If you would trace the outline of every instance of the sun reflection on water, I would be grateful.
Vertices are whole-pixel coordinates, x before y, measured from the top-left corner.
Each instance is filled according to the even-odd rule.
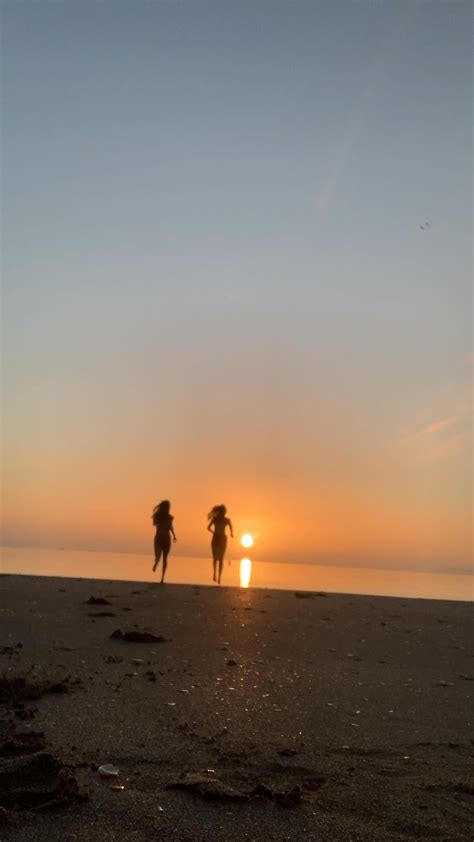
[[[250,583],[252,566],[252,561],[248,558],[243,558],[240,562],[240,586],[243,588],[248,588]]]

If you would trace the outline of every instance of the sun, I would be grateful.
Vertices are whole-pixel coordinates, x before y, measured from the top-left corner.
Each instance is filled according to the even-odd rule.
[[[247,533],[242,536],[241,541],[242,546],[246,548],[253,546],[254,540],[253,536]]]

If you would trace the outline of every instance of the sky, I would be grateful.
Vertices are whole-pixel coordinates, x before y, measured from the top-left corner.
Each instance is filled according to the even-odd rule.
[[[462,2],[104,2],[3,2],[2,6],[2,262],[3,544],[144,552],[152,547],[151,509],[161,498],[171,498],[180,555],[207,554],[206,512],[216,503],[226,503],[238,535],[248,530],[256,536],[255,558],[419,570],[467,571],[472,553],[471,383],[472,379],[472,215],[471,4]]]

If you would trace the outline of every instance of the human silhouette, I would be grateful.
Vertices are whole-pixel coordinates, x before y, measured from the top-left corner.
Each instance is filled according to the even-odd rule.
[[[226,529],[228,526],[231,537],[233,537],[233,530],[231,520],[226,515],[227,511],[225,505],[221,504],[213,507],[208,516],[208,524],[207,528],[213,535],[211,545],[213,560],[213,580],[220,584],[224,559],[227,543]]]
[[[173,517],[170,513],[170,500],[163,500],[154,508],[152,518],[153,524],[156,528],[156,532],[154,540],[154,545],[155,561],[152,569],[154,573],[160,561],[161,555],[163,556],[162,573],[160,583],[163,583],[167,567],[167,561],[170,550],[171,542],[171,534],[173,537],[173,542],[177,541],[173,526]]]

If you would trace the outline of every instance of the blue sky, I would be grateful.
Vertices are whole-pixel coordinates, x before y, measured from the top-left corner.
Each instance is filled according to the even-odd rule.
[[[415,508],[423,522],[417,539],[398,550],[406,560],[431,556],[426,536],[443,513],[455,535],[440,561],[448,567],[465,563],[471,498],[467,426],[472,357],[471,292],[471,5],[452,3],[157,3],[3,3],[3,267],[6,538],[13,542],[68,542],[78,510],[86,544],[137,548],[149,539],[139,516],[158,497],[172,495],[189,527],[188,551],[202,546],[196,521],[223,494],[262,535],[262,552],[290,554],[277,528],[279,497],[272,497],[276,481],[304,521],[308,535],[294,553],[310,555],[312,512],[323,509],[324,488],[331,493],[328,520],[345,517],[355,497],[368,516],[382,492],[394,522],[357,552],[376,555]],[[106,500],[121,513],[119,530],[99,531],[94,512],[107,520]],[[320,552],[351,552],[351,536],[339,543],[334,527]],[[41,519],[33,525],[23,513],[38,496],[43,498]],[[66,498],[72,509],[57,515]]]

